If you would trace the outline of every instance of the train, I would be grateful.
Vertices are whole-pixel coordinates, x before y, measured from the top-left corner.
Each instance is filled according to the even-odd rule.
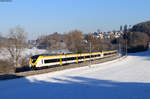
[[[31,57],[30,56],[29,62],[29,66],[32,68],[36,68],[50,66],[61,65],[75,63],[85,62],[87,61],[101,59],[107,57],[108,57],[117,53],[117,50],[110,50],[112,51],[108,51],[94,52],[88,53],[72,54],[45,54],[35,55]]]

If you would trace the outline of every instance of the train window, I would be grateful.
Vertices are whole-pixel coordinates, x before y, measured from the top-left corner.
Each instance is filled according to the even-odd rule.
[[[43,61],[45,62],[43,63],[48,63],[59,62],[61,60],[59,59],[47,59]]]
[[[100,54],[94,56],[99,57],[100,57]]]
[[[65,61],[76,60],[76,57],[71,57],[67,58],[63,58],[62,61]]]
[[[104,55],[110,55],[112,53],[104,53]]]
[[[96,57],[96,55],[91,55],[91,57]]]
[[[80,57],[77,58],[79,59],[84,59],[84,56],[80,56]]]
[[[85,56],[85,58],[90,58],[92,56]]]
[[[32,61],[32,63],[36,62],[36,61],[39,56],[40,55],[36,55],[31,57]]]

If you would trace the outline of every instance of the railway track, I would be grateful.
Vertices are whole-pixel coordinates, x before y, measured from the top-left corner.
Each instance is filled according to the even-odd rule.
[[[100,59],[92,61],[89,61],[84,62],[76,64],[77,63],[72,64],[68,64],[60,66],[59,64],[59,66],[55,66],[42,69],[28,71],[22,72],[17,73],[9,74],[0,75],[0,80],[14,79],[17,78],[29,76],[34,75],[46,73],[57,71],[63,70],[67,69],[80,67],[87,66],[91,63],[90,62],[92,63],[90,64],[97,64],[105,62],[114,60],[119,58],[123,56],[121,56],[117,54],[113,54],[115,55],[110,55],[107,57]]]

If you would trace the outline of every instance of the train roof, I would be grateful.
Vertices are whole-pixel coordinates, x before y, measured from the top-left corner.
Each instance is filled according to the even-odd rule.
[[[32,56],[33,57],[46,56],[50,56],[61,55],[65,55],[72,54],[74,53],[70,53],[60,54],[56,54],[50,53],[48,54],[40,54]]]

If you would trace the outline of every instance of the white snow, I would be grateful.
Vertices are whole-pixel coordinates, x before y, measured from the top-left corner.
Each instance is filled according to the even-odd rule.
[[[49,52],[47,50],[34,48],[30,49],[26,48],[22,53],[21,57],[22,56],[25,57],[39,54],[44,54]]]
[[[40,49],[33,47],[32,49],[26,48],[23,50],[20,56],[20,57],[24,57],[28,58],[34,55],[43,54],[53,53],[57,54],[64,53],[62,54],[68,53],[72,53],[70,51],[66,50],[49,50],[49,51],[45,49]],[[7,49],[5,48],[0,48],[0,60],[6,60],[10,59],[10,55]]]
[[[12,80],[0,81],[0,98],[3,99],[15,99],[19,98],[20,99],[150,99],[150,51],[146,52],[144,52],[132,54],[130,54],[126,58],[118,59],[114,61],[104,63],[95,65],[72,69],[43,74],[16,79]]]
[[[49,52],[47,50],[34,48],[30,49],[27,48],[23,50],[20,57],[28,57],[26,58],[33,56],[31,55],[44,54]],[[5,48],[1,48],[0,51],[0,60],[6,60],[10,58],[10,55],[7,49]]]

